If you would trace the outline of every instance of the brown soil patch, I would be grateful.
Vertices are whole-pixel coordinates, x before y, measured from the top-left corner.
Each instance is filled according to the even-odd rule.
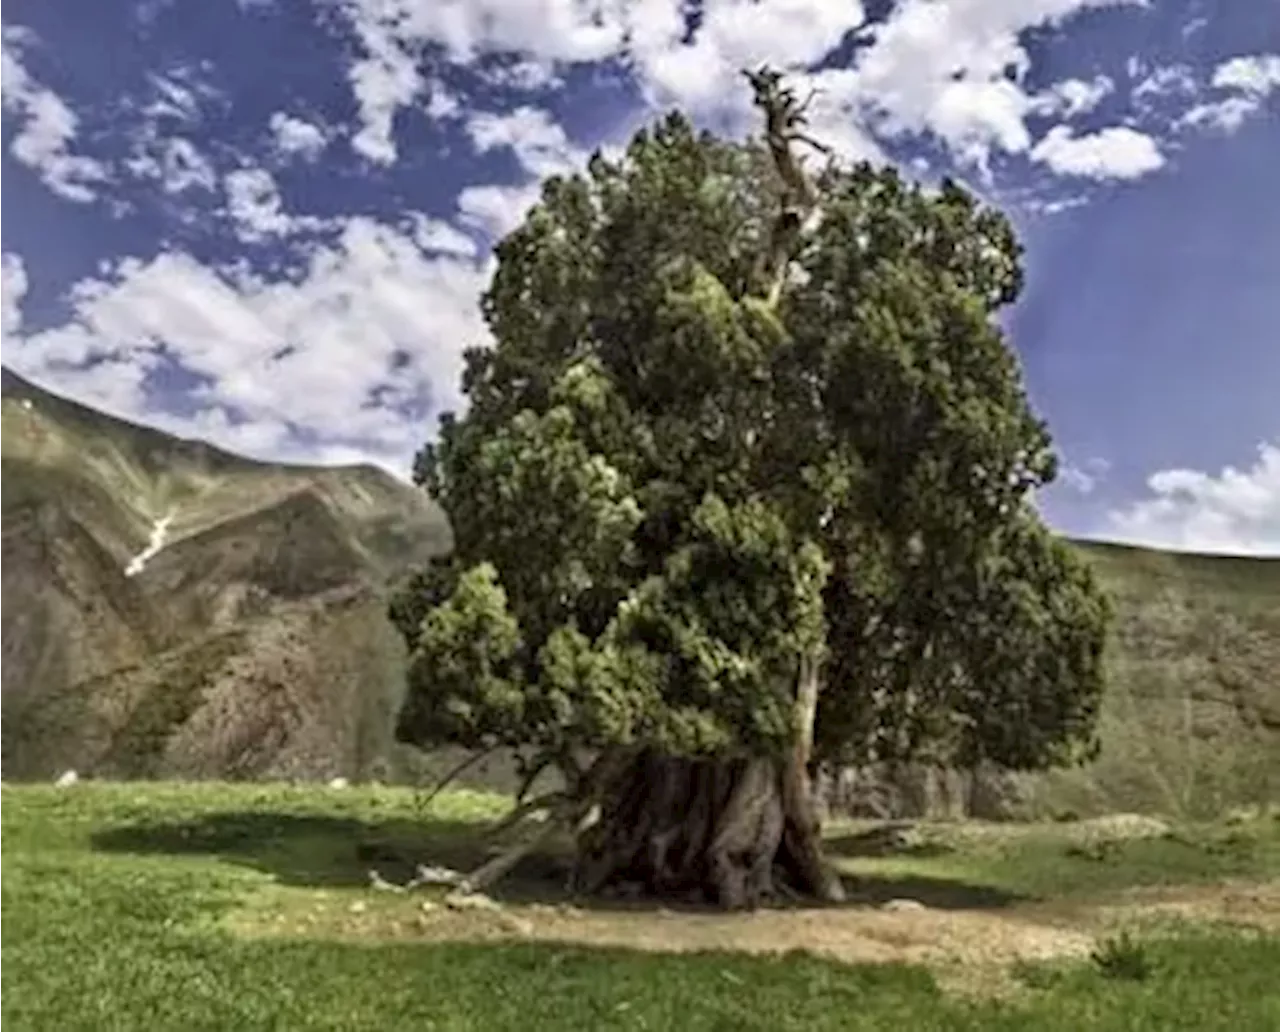
[[[511,934],[530,939],[670,952],[720,950],[762,954],[801,949],[848,963],[907,962],[930,963],[1007,963],[1018,958],[1042,958],[1087,951],[1091,937],[1066,929],[979,911],[889,910],[876,908],[761,910],[751,914],[696,913],[646,910],[624,911],[569,911],[559,908],[521,907],[479,917]],[[438,940],[465,938],[474,933],[478,915],[436,910],[421,924],[423,936]]]
[[[234,930],[247,936],[300,936],[362,941],[391,939],[433,942],[523,940],[672,952],[719,950],[763,954],[802,950],[847,963],[918,962],[934,969],[950,989],[998,991],[1010,966],[1016,962],[1085,957],[1100,936],[1119,926],[1170,919],[1200,923],[1222,922],[1280,933],[1280,881],[1132,890],[1099,902],[1026,904],[997,909],[935,909],[910,901],[881,906],[779,909],[740,914],[641,907],[600,910],[537,903],[455,911],[431,897],[412,893],[319,893],[277,888],[231,919]]]
[[[282,900],[243,912],[232,921],[233,930],[242,935],[329,938],[353,942],[398,940],[424,942],[531,941],[666,952],[720,951],[767,955],[799,950],[849,964],[907,962],[930,966],[943,990],[970,995],[998,995],[1013,989],[1009,971],[1014,962],[1086,956],[1095,943],[1093,933],[1052,920],[1017,916],[1005,911],[872,907],[779,909],[736,914],[655,909],[591,910],[541,904],[458,911],[429,900],[401,896],[373,901],[335,899],[308,906]]]
[[[1200,923],[1224,923],[1254,928],[1266,932],[1280,932],[1280,880],[1266,882],[1234,882],[1211,885],[1148,888],[1131,890],[1118,899],[1092,907],[1092,917],[1104,924],[1125,923],[1155,918],[1171,918]]]

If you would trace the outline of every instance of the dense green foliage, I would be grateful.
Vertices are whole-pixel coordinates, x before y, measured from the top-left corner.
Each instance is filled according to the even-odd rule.
[[[456,552],[415,579],[392,611],[411,648],[410,691],[399,731],[409,741],[532,746],[552,756],[578,746],[653,745],[670,754],[780,754],[796,730],[791,713],[801,669],[822,666],[815,755],[838,762],[923,756],[1033,768],[1072,759],[1090,739],[1099,695],[1106,606],[1086,567],[1038,521],[1028,495],[1055,475],[1049,433],[1028,407],[1016,362],[992,317],[1020,291],[1019,247],[1006,220],[948,181],[937,192],[904,183],[892,169],[830,167],[818,180],[821,220],[800,238],[777,306],[764,302],[759,262],[783,189],[763,147],[720,142],[674,114],[637,136],[618,162],[595,156],[586,175],[548,181],[527,221],[501,243],[484,310],[496,344],[467,353],[465,417],[447,416],[416,464],[416,476],[449,515]]]

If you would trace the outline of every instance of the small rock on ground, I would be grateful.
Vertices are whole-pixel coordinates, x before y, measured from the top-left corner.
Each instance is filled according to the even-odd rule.
[[[496,911],[501,909],[500,904],[490,897],[481,893],[467,893],[454,891],[444,898],[444,904],[454,910],[487,910]]]
[[[897,898],[888,900],[882,905],[881,909],[888,911],[902,912],[909,911],[923,911],[927,909],[926,905],[918,900],[906,898]]]

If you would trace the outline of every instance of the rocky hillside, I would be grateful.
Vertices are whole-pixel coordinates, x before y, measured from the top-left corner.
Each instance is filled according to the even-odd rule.
[[[360,776],[389,745],[389,720],[401,692],[402,645],[384,617],[383,585],[406,565],[449,547],[448,524],[421,493],[374,467],[317,468],[260,463],[112,418],[40,389],[5,370],[3,384],[3,768],[6,779],[44,778],[68,768],[111,777]]]

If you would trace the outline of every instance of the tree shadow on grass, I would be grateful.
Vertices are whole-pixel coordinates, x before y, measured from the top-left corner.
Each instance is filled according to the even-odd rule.
[[[99,851],[129,854],[214,857],[266,873],[285,885],[316,888],[368,887],[371,869],[387,881],[402,885],[413,877],[419,863],[468,871],[490,856],[491,843],[474,822],[402,818],[371,822],[358,819],[312,815],[227,811],[180,822],[142,822],[106,829],[92,836],[93,847]],[[1021,897],[989,886],[967,884],[942,878],[875,875],[845,879],[849,905],[878,905],[892,899],[910,898],[930,907],[942,909],[987,909],[1011,905]],[[526,857],[490,894],[504,902],[573,902],[586,908],[617,910],[652,909],[657,901],[599,897],[575,898],[565,885],[571,859],[568,844],[562,843]],[[705,904],[663,900],[668,909],[692,912],[709,910]]]
[[[993,909],[1008,906],[1031,898],[994,885],[969,883],[952,878],[934,877],[919,871],[888,872],[879,870],[873,877],[862,876],[847,878],[851,902],[878,905],[893,899],[912,899],[935,909]],[[914,822],[898,821],[879,824],[863,830],[827,838],[824,845],[832,860],[884,859],[920,860],[944,857],[956,853],[956,847],[940,839],[917,836]]]
[[[849,904],[878,906],[893,900],[914,900],[932,909],[945,910],[987,910],[1004,908],[1026,900],[1024,896],[999,887],[924,876],[890,876],[881,874],[873,876],[845,876]]]
[[[143,822],[106,829],[92,836],[95,850],[123,853],[210,856],[272,874],[281,884],[309,887],[347,887],[368,885],[371,868],[389,881],[401,883],[412,877],[418,862],[465,870],[483,861],[486,847],[474,823],[460,821],[395,819],[374,822],[353,818],[247,811],[225,811],[182,822]]]

